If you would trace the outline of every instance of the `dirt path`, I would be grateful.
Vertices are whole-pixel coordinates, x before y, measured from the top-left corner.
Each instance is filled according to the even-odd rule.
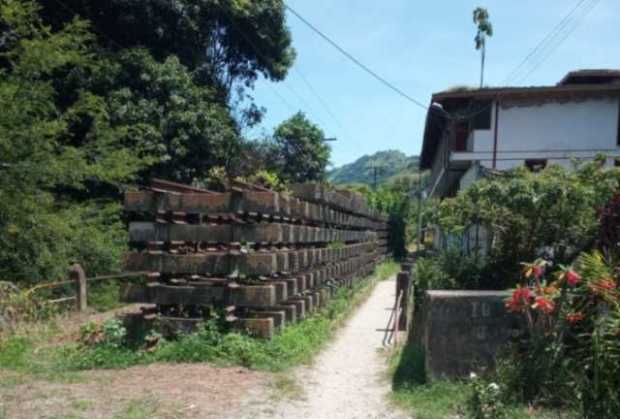
[[[291,398],[279,400],[252,400],[246,404],[242,418],[283,418],[328,419],[338,418],[357,419],[398,419],[407,417],[390,405],[387,399],[390,388],[385,355],[381,353],[384,330],[390,315],[390,308],[394,302],[395,280],[391,279],[379,283],[369,298],[357,311],[339,333],[337,337],[317,358],[312,366],[301,368],[292,373],[295,385],[299,386],[298,393]],[[277,393],[277,386],[272,393]]]

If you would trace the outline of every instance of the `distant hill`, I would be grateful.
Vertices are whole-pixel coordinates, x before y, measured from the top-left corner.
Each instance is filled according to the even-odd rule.
[[[404,175],[413,174],[418,172],[419,156],[408,156],[401,151],[393,150],[375,152],[373,155],[366,155],[351,163],[332,169],[328,174],[329,181],[335,184],[350,184],[354,183],[372,185],[374,181],[374,168],[377,167],[377,184],[388,183],[393,178]]]

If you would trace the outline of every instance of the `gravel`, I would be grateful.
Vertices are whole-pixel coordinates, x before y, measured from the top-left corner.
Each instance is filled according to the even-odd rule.
[[[399,411],[389,403],[388,397],[390,390],[386,356],[381,352],[384,333],[395,297],[395,279],[379,282],[372,294],[342,329],[332,343],[328,345],[311,366],[300,368],[291,373],[291,378],[303,389],[297,397],[280,400],[263,396],[263,400],[255,398],[246,401],[241,418],[280,418],[329,419],[337,418],[358,419],[397,419],[409,417]]]

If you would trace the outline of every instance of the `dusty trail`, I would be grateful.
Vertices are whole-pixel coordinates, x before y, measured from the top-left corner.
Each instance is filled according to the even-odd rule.
[[[328,419],[338,418],[357,419],[397,419],[409,417],[396,410],[387,400],[390,389],[390,383],[386,373],[386,356],[380,353],[384,332],[390,313],[389,309],[394,304],[395,282],[394,278],[378,283],[372,294],[341,330],[335,339],[317,358],[312,366],[300,368],[292,373],[296,381],[302,388],[301,394],[293,399],[273,400],[268,401],[255,399],[246,404],[242,418],[283,418]]]

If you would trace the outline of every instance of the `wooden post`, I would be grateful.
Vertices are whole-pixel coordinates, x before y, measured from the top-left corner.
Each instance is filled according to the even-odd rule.
[[[398,330],[408,331],[409,323],[411,316],[410,310],[413,310],[409,303],[410,303],[412,283],[411,272],[401,272],[397,275],[396,290],[396,294],[398,297],[402,291],[403,295],[401,303],[402,310],[399,317],[397,313],[396,323],[399,325]]]
[[[86,311],[87,307],[87,285],[86,276],[84,270],[79,264],[75,264],[70,267],[69,275],[70,279],[75,281],[76,297],[76,307],[78,311],[82,312]]]

